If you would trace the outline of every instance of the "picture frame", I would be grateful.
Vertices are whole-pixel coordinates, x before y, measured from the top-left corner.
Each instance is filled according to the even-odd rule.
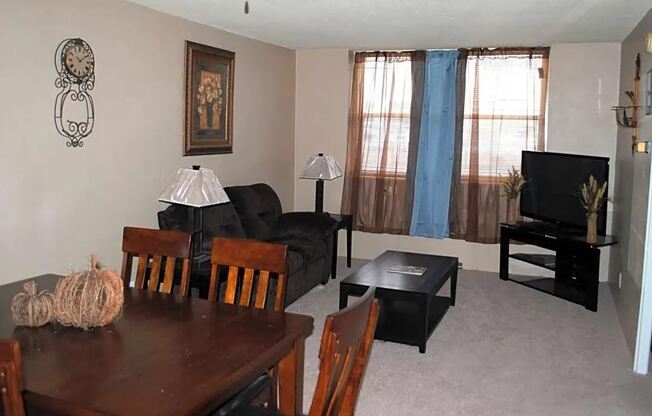
[[[234,69],[235,53],[225,50],[189,41],[186,41],[185,68],[185,115],[184,156],[233,153],[233,115]]]
[[[645,103],[645,114],[648,115],[652,114],[652,69],[649,69],[646,75]]]

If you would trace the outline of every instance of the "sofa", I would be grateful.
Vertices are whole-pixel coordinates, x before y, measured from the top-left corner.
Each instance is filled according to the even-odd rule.
[[[329,281],[333,251],[333,237],[336,223],[328,214],[311,212],[295,212],[283,213],[280,201],[275,191],[268,184],[258,183],[254,185],[225,187],[225,190],[231,202],[202,209],[201,218],[203,229],[203,242],[200,253],[195,253],[194,257],[207,259],[210,255],[212,238],[217,236],[235,238],[252,239],[288,245],[288,270],[286,294],[286,306],[292,303],[319,284],[325,284]],[[163,229],[189,231],[187,206],[172,205],[158,213],[159,228]],[[210,271],[210,261],[194,262],[190,286],[198,289],[202,297],[206,296]]]

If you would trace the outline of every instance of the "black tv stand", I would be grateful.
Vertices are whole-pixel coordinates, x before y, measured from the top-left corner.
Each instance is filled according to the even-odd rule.
[[[515,224],[501,223],[500,272],[500,279],[512,281],[520,284],[581,305],[592,311],[597,311],[600,253],[600,247],[616,244],[616,239],[612,236],[598,236],[597,243],[587,243],[584,230],[564,227],[553,223],[535,222],[520,222]],[[554,278],[536,278],[520,276],[513,276],[509,274],[509,258],[518,260],[554,271]],[[555,254],[510,253],[510,241],[516,241],[552,250]]]
[[[533,221],[531,222],[519,222],[515,224],[511,224],[512,226],[516,226],[525,230],[529,230],[532,232],[541,234],[558,235],[562,234],[566,236],[585,236],[586,231],[580,228],[572,227],[567,227],[551,222]]]

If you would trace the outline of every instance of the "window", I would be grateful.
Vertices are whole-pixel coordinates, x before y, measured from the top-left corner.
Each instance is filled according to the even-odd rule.
[[[363,80],[364,86],[362,124],[363,147],[362,156],[362,173],[368,175],[405,175],[407,169],[410,129],[410,110],[412,95],[411,60],[407,57],[398,57],[390,55],[368,56],[364,61]]]
[[[544,145],[543,128],[545,121],[546,84],[545,80],[544,53],[504,53],[499,50],[485,51],[469,55],[467,63],[461,173],[463,179],[474,176],[491,181],[514,167],[520,169],[522,150],[543,150]]]

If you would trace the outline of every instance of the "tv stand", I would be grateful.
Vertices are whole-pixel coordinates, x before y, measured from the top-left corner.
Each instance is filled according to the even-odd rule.
[[[521,222],[514,224],[501,223],[500,258],[500,279],[517,283],[584,306],[588,310],[597,311],[600,253],[600,248],[618,243],[614,236],[598,236],[597,243],[587,243],[585,234],[582,230],[567,228],[555,224],[539,222]],[[535,278],[520,276],[509,276],[509,258],[518,260],[554,271],[554,278]],[[554,251],[555,254],[510,253],[510,241],[515,241],[540,247]]]

